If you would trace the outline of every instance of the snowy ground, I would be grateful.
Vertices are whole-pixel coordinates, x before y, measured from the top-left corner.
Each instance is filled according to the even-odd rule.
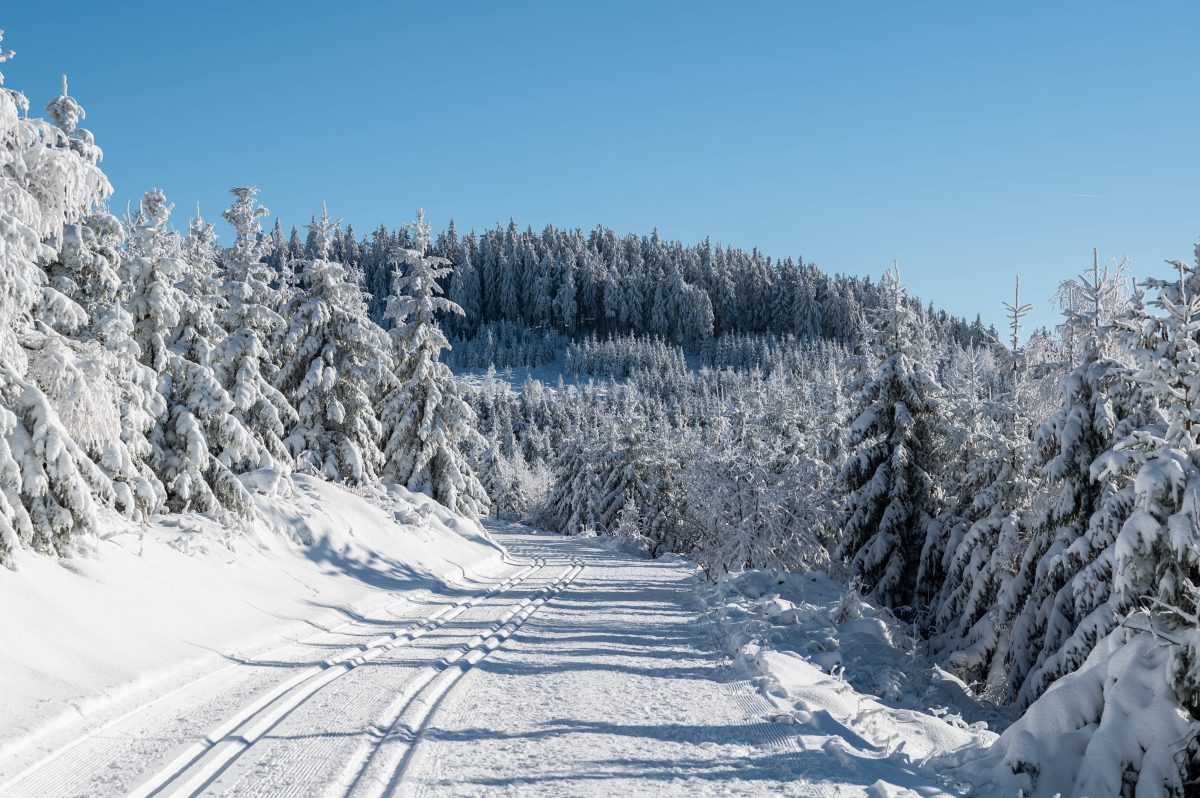
[[[0,572],[0,795],[19,794],[35,789],[46,795],[86,793],[84,781],[112,783],[96,794],[116,794],[138,776],[134,756],[154,757],[139,747],[119,750],[95,744],[111,732],[122,735],[128,726],[112,722],[158,698],[166,712],[184,706],[198,692],[222,699],[194,717],[200,725],[277,680],[282,660],[312,661],[317,651],[336,653],[337,645],[361,639],[363,617],[413,612],[427,593],[442,596],[477,590],[481,579],[511,567],[502,561],[502,551],[475,526],[403,491],[370,501],[323,482],[297,476],[294,494],[262,502],[265,522],[234,533],[202,519],[173,516],[148,524],[103,518],[104,535],[83,555],[59,561],[18,552],[17,570]],[[41,769],[42,776],[18,788],[11,778],[84,734],[97,736],[73,751],[90,756],[78,782],[57,764]],[[162,724],[154,727],[158,747],[170,747],[175,729]],[[194,733],[197,726],[182,723],[177,731],[182,737]]]
[[[437,519],[423,527],[400,527],[380,509],[322,484],[302,481],[313,512],[332,503],[349,527],[376,524],[388,532],[325,528],[322,545],[345,549],[337,558],[297,547],[293,565],[278,550],[182,554],[162,529],[141,539],[140,554],[103,550],[96,559],[71,561],[75,571],[95,573],[78,587],[81,610],[58,607],[47,612],[60,624],[69,612],[83,613],[79,641],[52,628],[5,655],[0,792],[3,796],[110,795],[735,795],[940,795],[957,793],[918,766],[927,753],[972,742],[980,733],[872,696],[799,655],[755,650],[771,667],[774,690],[746,669],[746,640],[732,665],[717,643],[741,626],[727,611],[719,635],[696,596],[695,572],[683,559],[645,560],[596,540],[536,534],[522,527],[493,527],[493,537],[510,551],[503,559],[484,537],[460,522],[461,537]],[[212,575],[202,588],[176,583],[180,595],[173,606],[138,607],[116,579],[148,564],[172,585],[172,568]],[[21,659],[59,639],[73,665]],[[108,612],[127,622],[131,613],[145,613],[143,626],[123,631],[99,619]],[[360,560],[368,542],[410,562]],[[221,618],[260,621],[251,629],[217,631]],[[51,564],[47,595],[56,581],[82,578]],[[453,558],[475,563],[471,573],[451,578]],[[274,647],[231,642],[256,637]],[[257,595],[249,585],[257,572],[263,578]],[[43,563],[30,559],[21,579]],[[186,631],[164,619],[186,619]]]
[[[996,739],[993,730],[1011,720],[1006,714],[975,699],[960,680],[928,661],[919,640],[907,626],[821,573],[794,574],[757,571],[734,576],[716,586],[702,585],[699,591],[717,625],[719,642],[737,669],[749,676],[774,707],[776,721],[791,725],[806,746],[817,747],[839,760],[848,771],[879,775],[878,794],[903,785],[924,794],[930,773],[926,763],[935,756],[955,751],[983,751]],[[936,774],[953,794],[978,791],[957,771],[952,775]]]

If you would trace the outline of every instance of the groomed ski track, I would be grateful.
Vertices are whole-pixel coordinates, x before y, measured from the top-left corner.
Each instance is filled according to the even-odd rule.
[[[357,617],[257,659],[242,659],[126,712],[0,784],[3,798],[69,796],[185,796],[742,795],[863,795],[879,774],[830,753],[789,726],[770,722],[771,707],[748,682],[737,680],[718,655],[713,637],[693,598],[693,573],[682,560],[649,561],[580,539],[536,533],[524,527],[496,525],[490,529],[510,554],[506,571],[453,592],[407,594],[371,616]],[[937,793],[913,774],[914,795]]]

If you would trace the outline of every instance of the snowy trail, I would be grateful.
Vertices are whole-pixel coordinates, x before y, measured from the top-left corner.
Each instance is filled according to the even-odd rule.
[[[125,795],[176,774],[228,732],[240,731],[302,695],[310,693],[385,650],[403,645],[460,615],[541,569],[541,562],[508,566],[510,573],[497,575],[492,581],[466,584],[434,594],[422,590],[396,595],[378,611],[362,617],[343,609],[348,621],[328,628],[313,622],[318,631],[311,636],[253,657],[229,657],[231,664],[150,699],[122,713],[0,783],[0,796]]]
[[[768,721],[777,711],[746,681],[738,680],[717,654],[710,630],[694,603],[692,571],[681,561],[648,561],[613,551],[585,539],[510,534],[498,537],[518,556],[540,556],[552,563],[572,556],[586,565],[581,574],[495,652],[471,669],[433,711],[389,785],[397,794],[430,796],[497,795],[681,795],[794,795],[799,796],[932,795],[945,793],[905,769],[828,748],[833,735],[802,734],[799,728]]]
[[[464,586],[460,594],[409,594],[369,617],[358,617],[263,657],[241,661],[142,705],[0,786],[0,796],[147,796],[612,795],[939,795],[937,788],[902,768],[852,757],[826,737],[767,720],[776,710],[747,681],[737,681],[723,664],[693,596],[693,576],[683,561],[649,561],[605,548],[594,541],[538,534],[516,527],[493,530],[516,559],[493,582]]]

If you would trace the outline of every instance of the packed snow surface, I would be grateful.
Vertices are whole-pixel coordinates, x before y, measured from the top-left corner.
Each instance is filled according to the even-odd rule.
[[[817,620],[840,606],[831,582],[813,582],[809,609],[775,596],[746,599],[746,583],[707,609],[697,598],[696,569],[681,558],[649,560],[600,538],[567,538],[497,525],[486,534],[403,493],[391,496],[391,512],[318,481],[298,480],[310,518],[292,518],[296,529],[318,530],[314,544],[305,548],[261,535],[235,553],[214,542],[213,530],[171,530],[154,525],[112,536],[90,557],[58,563],[30,558],[7,581],[41,576],[47,595],[78,580],[72,601],[44,605],[45,631],[28,601],[20,648],[4,659],[4,756],[0,763],[0,794],[6,796],[293,795],[955,795],[959,790],[922,767],[929,755],[979,741],[988,735],[948,710],[943,718],[906,707],[901,696],[876,683],[874,696],[847,674],[847,664],[732,639],[768,604],[806,623],[789,623],[815,641],[831,629]],[[841,655],[895,642],[886,620],[840,616]],[[57,632],[72,617],[81,639]]]
[[[54,559],[19,552],[15,571],[0,570],[0,695],[0,795],[13,791],[8,779],[84,732],[91,732],[141,704],[222,669],[224,674],[203,688],[250,690],[273,681],[278,668],[260,668],[258,682],[241,680],[242,663],[269,657],[304,659],[355,638],[354,626],[336,631],[357,618],[395,606],[397,613],[427,593],[445,591],[451,583],[504,568],[500,550],[476,524],[447,513],[424,497],[401,490],[369,500],[325,482],[296,475],[294,492],[271,500],[260,497],[263,521],[235,532],[198,516],[164,516],[143,525],[113,516],[103,520],[104,535],[82,556]],[[113,779],[112,794],[127,784],[132,764],[115,760],[102,777]],[[50,778],[46,794],[106,794]],[[297,650],[292,641],[310,641]]]

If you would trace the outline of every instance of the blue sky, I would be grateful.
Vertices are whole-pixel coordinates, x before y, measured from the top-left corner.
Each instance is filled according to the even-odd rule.
[[[264,203],[288,225],[305,223],[322,201],[361,232],[406,221],[421,204],[437,228],[453,215],[463,230],[516,219],[521,225],[606,226],[692,241],[706,237],[776,255],[801,255],[831,272],[878,274],[895,259],[912,291],[956,313],[998,322],[1017,273],[1039,324],[1055,321],[1048,299],[1059,281],[1088,265],[1093,245],[1106,257],[1128,255],[1138,275],[1163,273],[1163,258],[1189,257],[1200,230],[1198,3],[760,3],[744,9],[729,3],[255,3],[17,2],[0,7],[6,45],[19,53],[3,71],[41,110],[66,71],[105,157],[117,207],[158,185],[184,210],[198,199],[210,218],[225,206],[229,184],[258,184]]]

